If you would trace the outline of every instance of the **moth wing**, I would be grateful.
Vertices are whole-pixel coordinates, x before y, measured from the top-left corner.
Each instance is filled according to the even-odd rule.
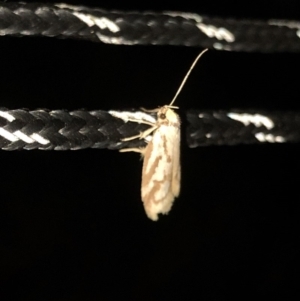
[[[174,139],[173,144],[173,155],[172,182],[172,192],[175,197],[178,197],[180,192],[181,174],[180,154],[180,131],[178,127],[177,130],[177,134],[176,132],[177,139]]]
[[[159,212],[165,214],[169,212],[175,197],[179,196],[180,186],[180,136],[179,127],[163,125],[161,125],[154,133],[151,140],[145,150],[142,177],[142,199],[147,216],[153,220],[157,220]]]

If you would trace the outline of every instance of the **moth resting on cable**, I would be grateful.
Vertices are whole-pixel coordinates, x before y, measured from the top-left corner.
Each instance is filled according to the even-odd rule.
[[[152,137],[145,148],[131,148],[121,149],[120,152],[136,152],[141,153],[144,159],[143,164],[142,175],[141,196],[147,216],[154,221],[158,220],[158,214],[167,214],[171,209],[174,199],[179,196],[180,190],[181,171],[180,160],[180,119],[173,109],[179,109],[172,105],[179,94],[190,73],[199,59],[208,49],[205,49],[197,56],[183,80],[173,99],[169,104],[153,110],[143,110],[147,112],[157,112],[157,117],[156,121],[147,120],[140,115],[128,114],[123,119],[127,121],[142,123],[150,125],[151,127],[138,135],[123,139],[123,141],[127,141],[135,139],[143,139],[148,138],[151,133]],[[109,111],[114,117],[122,118],[122,112]]]

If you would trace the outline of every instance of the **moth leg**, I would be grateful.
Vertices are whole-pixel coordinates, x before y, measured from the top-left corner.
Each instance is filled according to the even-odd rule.
[[[153,113],[154,112],[158,112],[160,109],[161,108],[151,109],[152,110],[141,107],[140,109],[143,111],[151,113],[152,112]]]
[[[138,123],[142,124],[146,124],[152,126],[153,126],[155,125],[156,124],[148,121],[143,120],[139,120],[132,118],[128,118],[127,121]]]
[[[143,111],[150,113],[157,112],[163,108],[161,107],[154,109],[148,109],[141,107],[140,109]],[[163,106],[163,107],[171,109],[179,109],[179,107],[177,106],[170,105],[167,105]]]
[[[142,132],[138,135],[137,135],[125,138],[121,139],[121,141],[128,141],[136,139],[141,138]]]
[[[139,153],[144,154],[145,150],[145,148],[127,148],[119,150],[119,152],[135,152]]]
[[[121,141],[128,141],[136,139],[141,139],[145,138],[149,135],[155,130],[159,127],[156,125],[142,132],[141,131],[139,135],[137,135],[121,139],[123,140]]]

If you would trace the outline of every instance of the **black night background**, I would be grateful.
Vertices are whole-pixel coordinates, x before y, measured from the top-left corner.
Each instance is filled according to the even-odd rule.
[[[267,54],[210,50],[201,58],[176,102],[182,121],[182,191],[168,216],[160,216],[158,223],[146,218],[140,196],[142,162],[138,154],[106,150],[89,149],[77,151],[0,151],[0,300],[6,300],[202,300],[227,300],[237,296],[242,300],[256,296],[286,300],[298,293],[299,217],[300,144],[276,144],[202,147],[191,149],[186,145],[185,132],[187,124],[184,113],[189,109],[229,109],[300,110],[299,91],[300,53],[287,53]],[[109,110],[123,110],[142,107],[153,108],[169,103],[200,48],[163,46],[119,46],[67,39],[4,36],[0,38],[1,71],[0,76],[0,106],[11,109],[26,108]],[[121,10],[187,11],[214,16],[257,19],[300,19],[300,1],[250,1],[238,3],[231,1],[217,5],[215,1],[181,1],[177,3],[143,1],[138,4],[134,1],[77,1],[71,0],[70,4]]]

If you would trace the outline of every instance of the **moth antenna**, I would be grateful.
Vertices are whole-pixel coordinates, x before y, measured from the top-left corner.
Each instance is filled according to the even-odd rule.
[[[191,72],[195,66],[197,62],[200,58],[208,49],[207,48],[203,50],[196,58],[188,71],[183,80],[175,95],[172,100],[170,104],[169,105],[169,106],[173,106],[172,105],[181,91],[185,83]]]

